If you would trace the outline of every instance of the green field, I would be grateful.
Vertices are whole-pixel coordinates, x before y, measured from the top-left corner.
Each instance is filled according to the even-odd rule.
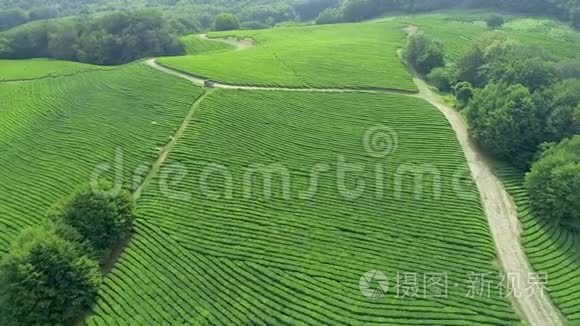
[[[160,72],[140,62],[116,67],[102,67],[69,62],[38,59],[0,61],[0,255],[23,229],[43,221],[49,206],[90,180],[95,169],[108,166],[107,177],[119,171],[124,184],[134,190],[190,112],[191,121],[138,201],[134,235],[102,286],[98,301],[86,322],[90,325],[189,324],[251,325],[362,324],[399,325],[521,325],[511,301],[500,292],[500,277],[495,245],[463,152],[449,123],[438,110],[417,97],[382,93],[343,92],[337,93],[200,89],[183,79]],[[561,57],[580,57],[580,34],[551,21],[510,17],[502,31],[489,32],[481,19],[489,14],[453,12],[403,17],[391,17],[367,23],[300,27],[283,27],[266,30],[211,33],[210,37],[252,37],[256,45],[238,52],[233,46],[194,35],[182,37],[188,56],[158,58],[162,65],[225,83],[298,88],[380,88],[416,91],[411,75],[396,54],[405,45],[404,27],[412,23],[444,42],[453,61],[485,33],[504,33],[516,40],[546,48]],[[522,241],[534,270],[549,273],[549,295],[571,324],[580,323],[580,236],[540,220],[530,212],[520,172],[498,164],[498,172],[516,202],[523,228]],[[384,272],[389,279],[389,290],[383,298],[366,299],[359,288],[361,276],[372,269]],[[388,154],[375,156],[364,137],[376,126],[388,130]],[[447,276],[447,296],[426,289],[424,278],[430,274]],[[471,297],[470,272],[485,276],[490,285],[489,292]],[[396,287],[402,272],[417,278],[413,296]],[[340,186],[353,190],[357,185],[365,188],[356,198],[348,198]],[[342,176],[338,171],[347,163],[364,170]],[[271,196],[267,184],[267,169],[273,167]],[[205,94],[198,106],[192,105]]]
[[[523,18],[515,16],[505,16],[508,20],[505,26],[496,31],[491,31],[487,28],[484,20],[488,17],[490,13],[468,12],[460,11],[456,12],[446,12],[434,14],[428,14],[413,16],[391,18],[387,21],[394,21],[403,25],[414,24],[431,36],[440,40],[445,44],[448,57],[453,60],[471,48],[474,42],[486,35],[497,34],[505,34],[508,38],[523,43],[538,46],[558,57],[565,58],[580,58],[580,34],[564,24],[550,20]]]
[[[114,164],[117,151],[121,151],[123,158],[120,168],[127,178],[137,167],[143,165],[147,168],[159,153],[157,147],[165,144],[201,92],[181,79],[158,72],[142,64],[132,64],[115,70],[103,72],[90,72],[71,77],[46,79],[12,84],[0,84],[0,166],[0,199],[0,252],[5,251],[10,243],[24,227],[36,224],[44,218],[48,207],[83,183],[89,182],[91,174],[99,164]]]
[[[522,172],[505,164],[498,164],[498,172],[508,191],[513,197],[516,203],[523,228],[522,239],[528,257],[534,269],[548,273],[548,283],[550,296],[571,325],[580,324],[580,285],[577,281],[580,277],[580,234],[565,229],[535,215],[530,211],[528,195],[524,187],[524,177]]]
[[[164,324],[332,324],[345,323],[459,325],[474,323],[505,325],[518,322],[509,302],[493,288],[490,297],[467,298],[469,272],[491,273],[490,280],[498,283],[494,247],[475,187],[467,178],[461,188],[462,199],[452,190],[453,175],[467,166],[453,131],[440,113],[422,100],[394,95],[295,93],[281,92],[215,91],[203,101],[191,124],[170,155],[159,176],[146,190],[138,204],[137,232],[128,248],[107,280],[95,313],[88,324],[132,324],[152,320]],[[397,298],[394,283],[398,272],[416,273],[421,280],[425,273],[447,273],[449,285],[448,298],[418,297]],[[277,164],[289,169],[291,190],[286,196],[275,174],[271,197],[264,196],[260,177],[250,196],[244,196],[244,173],[253,164]],[[372,158],[362,144],[366,129],[382,124],[396,133],[398,140],[389,157]],[[351,163],[363,164],[367,171],[345,180],[350,188],[359,177],[367,187],[360,198],[348,201],[337,189],[337,161],[341,156]],[[394,282],[386,297],[370,300],[362,296],[358,286],[360,277],[369,270],[381,270]],[[224,178],[214,173],[206,185],[212,194],[222,194],[221,198],[208,198],[200,187],[200,177],[208,166],[221,165],[231,173],[233,184],[231,198],[224,197]],[[441,172],[441,196],[433,185],[438,181],[428,173],[424,175],[424,192],[416,192],[413,172],[427,167]],[[331,172],[321,175],[315,196],[303,197],[310,185],[309,172],[316,164],[328,164]],[[374,171],[377,164],[384,166],[384,191],[381,196]],[[396,170],[403,164],[413,170],[398,174]],[[397,179],[403,181],[400,191],[396,190]]]
[[[106,67],[80,63],[65,61],[42,59],[18,60],[0,60],[0,81],[19,80],[25,80],[52,77],[73,75],[84,72],[98,70],[104,70],[111,69],[110,67]]]
[[[253,38],[257,43],[255,47],[242,51],[228,52],[211,55],[203,55],[162,58],[158,60],[161,64],[187,72],[227,83],[269,86],[314,87],[342,87],[357,88],[374,87],[416,90],[410,75],[395,52],[405,44],[405,35],[398,23],[385,22],[364,24],[347,24],[327,26],[278,28],[258,31],[241,31],[222,33],[211,33],[210,37],[236,36]]]
[[[187,55],[212,54],[234,50],[234,46],[221,42],[202,39],[199,35],[188,35],[180,38],[180,39],[185,48]]]

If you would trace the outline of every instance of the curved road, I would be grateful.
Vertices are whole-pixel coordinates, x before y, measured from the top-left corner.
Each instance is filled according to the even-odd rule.
[[[513,292],[523,294],[511,297],[514,306],[526,324],[541,326],[559,326],[564,324],[562,316],[551,300],[547,292],[538,290],[528,279],[528,275],[533,274],[534,270],[529,263],[521,242],[521,227],[515,205],[511,197],[505,189],[502,183],[494,174],[490,164],[470,139],[467,126],[460,114],[454,109],[445,104],[441,97],[430,89],[426,83],[413,72],[414,76],[413,80],[419,90],[418,94],[397,90],[326,89],[270,87],[264,87],[245,85],[230,85],[215,83],[215,88],[226,89],[323,92],[343,92],[392,93],[421,98],[433,105],[446,117],[455,133],[462,148],[481,196],[482,204],[490,226],[491,233],[494,239],[499,260],[504,273],[508,275],[518,275],[511,280],[509,285]],[[146,61],[148,65],[160,71],[186,79],[199,86],[204,86],[204,79],[180,72],[157,64],[154,58]],[[249,48],[248,40],[222,39],[211,39],[234,45],[239,50]],[[526,290],[535,288],[537,290],[528,295]],[[411,33],[419,28],[410,28]],[[160,165],[166,155],[163,155]],[[200,36],[207,39],[206,35]],[[201,101],[202,97],[195,106]]]

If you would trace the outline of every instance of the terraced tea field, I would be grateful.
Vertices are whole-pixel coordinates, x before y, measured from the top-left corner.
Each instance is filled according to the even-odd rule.
[[[209,40],[205,40],[198,35],[189,35],[183,37],[180,39],[185,48],[187,54],[190,55],[206,54],[210,54],[229,51],[234,49],[234,47],[226,43]]]
[[[405,35],[398,23],[385,22],[364,24],[348,24],[328,26],[281,28],[256,31],[240,31],[224,33],[211,33],[209,37],[235,36],[240,38],[251,37],[257,42],[256,46],[242,51],[220,53],[211,55],[202,55],[160,58],[159,63],[182,71],[227,83],[264,86],[365,88],[372,87],[416,90],[410,75],[397,56],[396,50],[405,44]]]
[[[72,191],[81,184],[89,182],[91,175],[99,164],[110,164],[110,172],[117,170],[123,172],[129,183],[133,181],[128,177],[140,165],[146,170],[158,153],[158,147],[165,144],[201,92],[185,81],[156,71],[142,64],[132,64],[112,71],[89,72],[70,77],[44,79],[19,83],[0,83],[0,166],[0,199],[0,252],[5,251],[11,241],[24,227],[36,224],[44,218],[48,207]],[[122,154],[122,162],[115,166],[117,153]]]
[[[471,48],[473,43],[485,35],[498,34],[503,34],[512,39],[525,44],[534,45],[541,48],[558,57],[567,58],[580,58],[580,34],[563,23],[552,21],[548,24],[545,20],[537,19],[524,19],[516,16],[512,17],[506,16],[509,20],[504,27],[496,31],[489,31],[484,21],[489,13],[447,12],[395,18],[394,21],[402,25],[415,25],[428,34],[441,40],[446,46],[447,54],[452,61]]]
[[[64,76],[72,75],[84,72],[98,70],[107,70],[113,68],[65,61],[42,59],[18,60],[4,60],[0,59],[0,81],[19,80],[25,80],[49,77]]]
[[[537,270],[545,271],[548,275],[548,284],[550,296],[571,325],[580,324],[580,285],[578,281],[580,277],[580,234],[562,228],[536,216],[530,211],[528,194],[523,186],[524,178],[522,172],[504,164],[498,164],[498,173],[502,178],[507,189],[515,200],[523,228],[522,241],[531,264]]]
[[[476,188],[468,175],[468,168],[453,131],[440,113],[422,100],[404,96],[377,94],[338,94],[218,90],[205,98],[196,112],[193,120],[170,154],[161,172],[145,191],[138,204],[137,233],[106,282],[94,315],[88,321],[90,325],[152,323],[165,324],[399,324],[460,325],[472,323],[503,325],[519,323],[509,302],[493,287],[489,296],[469,298],[469,272],[490,273],[490,281],[498,283],[494,247]],[[372,300],[364,297],[358,287],[361,276],[371,270],[383,271],[391,283],[386,296]],[[378,125],[386,127],[391,137],[384,156],[375,154],[371,145],[363,141],[367,132]],[[247,176],[248,170],[259,167],[288,171],[288,192],[284,189],[285,178],[273,171],[271,196],[265,195],[260,174]],[[420,284],[427,273],[448,274],[447,299]],[[418,288],[405,295],[403,282],[397,293],[396,280],[398,273],[415,273]],[[356,200],[346,198],[339,185],[343,179],[348,190],[364,183],[364,190]],[[364,171],[339,177],[340,160],[363,167]],[[312,171],[323,167],[316,180],[312,183]],[[254,186],[247,189],[248,179]],[[417,182],[416,173],[424,179]]]

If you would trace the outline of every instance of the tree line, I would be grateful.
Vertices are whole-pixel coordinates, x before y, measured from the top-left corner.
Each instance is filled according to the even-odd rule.
[[[570,22],[573,27],[580,28],[580,0],[346,0],[342,6],[330,6],[320,13],[316,20],[317,24],[325,24],[345,22],[357,22],[382,16],[387,14],[408,13],[417,13],[457,7],[476,8],[482,8],[519,13],[543,15],[550,15],[561,20]]]
[[[103,276],[103,270],[112,258],[113,251],[124,243],[131,233],[134,219],[134,202],[129,192],[124,190],[117,193],[109,192],[113,187],[110,182],[102,181],[94,189],[88,186],[82,188],[49,210],[47,219],[43,224],[23,231],[0,262],[0,324],[8,326],[27,325],[71,325],[78,321],[82,314],[88,311],[95,302]]]
[[[76,18],[51,21],[44,21],[26,25],[3,33],[0,37],[0,58],[18,59],[38,57],[44,57],[105,65],[126,63],[144,57],[162,55],[176,55],[184,53],[183,47],[177,37],[175,27],[159,13],[154,11],[140,11],[131,13],[120,12],[97,17],[84,19]]]
[[[580,61],[576,59],[560,60],[540,48],[511,41],[501,34],[487,36],[478,41],[454,63],[446,63],[443,44],[421,33],[410,35],[405,52],[406,60],[440,90],[452,92],[457,101],[457,109],[462,111],[467,119],[471,136],[482,149],[496,159],[506,161],[528,172],[525,184],[531,199],[531,206],[540,216],[552,219],[563,225],[580,228],[580,70]],[[500,20],[493,16],[489,27],[495,27]]]

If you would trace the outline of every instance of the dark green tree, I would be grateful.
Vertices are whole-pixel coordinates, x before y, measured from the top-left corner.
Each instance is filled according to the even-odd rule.
[[[102,181],[98,185],[88,186],[82,188],[62,203],[56,205],[49,214],[52,220],[61,222],[74,228],[90,245],[94,250],[97,256],[103,260],[107,259],[112,249],[131,234],[134,217],[134,202],[130,192],[123,190],[117,192],[107,190],[114,188],[110,182]]]
[[[489,29],[497,29],[503,26],[505,22],[503,16],[492,14],[494,15],[490,15],[486,20],[486,23]]]
[[[528,89],[521,85],[509,85],[501,83],[491,83],[483,89],[477,90],[469,107],[467,114],[472,136],[482,148],[498,158],[506,160],[517,166],[527,167],[536,153],[544,137],[544,125],[542,109],[535,104],[531,94]]]
[[[432,70],[427,76],[427,80],[438,89],[443,92],[447,92],[451,90],[451,83],[449,71],[442,67],[437,67]]]
[[[410,35],[409,37],[405,52],[405,58],[418,72],[424,75],[428,74],[433,68],[445,66],[443,43],[433,40],[428,37],[423,33],[421,32]]]
[[[468,106],[469,103],[473,97],[474,93],[473,86],[468,82],[463,81],[456,83],[453,87],[453,93],[457,99],[457,103],[458,109],[462,109]]]
[[[530,196],[530,203],[537,216],[547,218],[559,223],[577,228],[580,228],[580,136],[577,135],[572,138],[566,139],[559,144],[551,147],[545,151],[537,162],[533,164],[531,170],[526,177],[526,187]]]
[[[229,13],[223,13],[218,15],[215,19],[214,28],[217,31],[223,31],[239,29],[239,22],[238,18],[234,15]]]
[[[87,310],[96,298],[101,277],[98,263],[87,256],[77,242],[66,239],[74,236],[74,231],[68,230],[57,230],[56,226],[50,224],[23,232],[13,245],[0,264],[0,324],[8,326],[15,325],[56,325],[71,324],[79,315],[83,311]]]

